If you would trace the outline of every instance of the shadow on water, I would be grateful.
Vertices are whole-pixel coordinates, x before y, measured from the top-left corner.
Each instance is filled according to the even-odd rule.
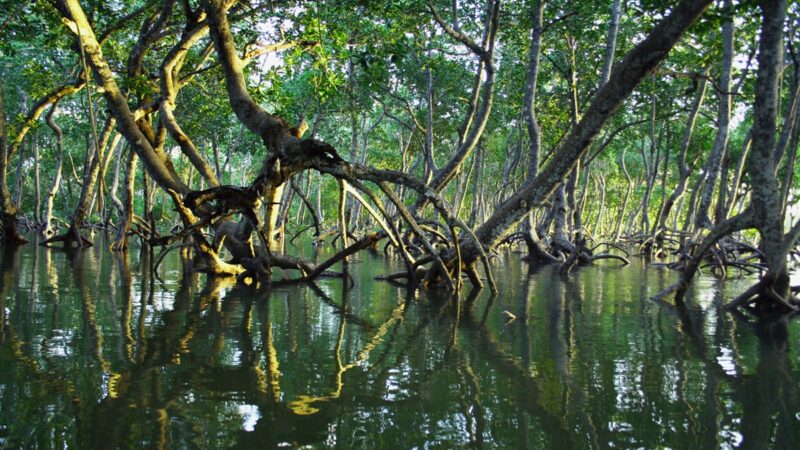
[[[671,275],[636,264],[624,269],[600,267],[577,269],[567,282],[550,267],[532,269],[508,253],[501,262],[499,297],[476,291],[457,300],[442,292],[414,292],[374,280],[375,275],[393,270],[400,263],[365,254],[350,264],[351,283],[328,279],[315,284],[253,288],[194,274],[179,253],[167,256],[152,275],[154,255],[148,251],[111,255],[98,247],[70,253],[32,246],[1,250],[0,286],[0,446],[108,448],[131,447],[263,448],[280,446],[369,447],[639,448],[800,447],[800,352],[795,348],[800,332],[797,322],[753,323],[721,312],[728,285],[709,279],[698,280],[684,309],[677,310],[646,301],[650,293],[669,282]]]

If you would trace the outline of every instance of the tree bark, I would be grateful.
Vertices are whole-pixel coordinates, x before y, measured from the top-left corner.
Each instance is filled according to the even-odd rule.
[[[40,175],[39,143],[37,138],[33,142],[34,166],[34,218],[37,228],[41,225],[41,218],[40,214],[41,208],[41,198]]]
[[[46,239],[55,234],[55,228],[52,223],[54,199],[59,190],[62,176],[63,156],[63,133],[61,129],[53,119],[58,107],[58,102],[55,102],[46,117],[46,121],[48,125],[53,131],[56,136],[55,155],[55,167],[52,184],[46,196],[45,205],[45,212],[43,220],[43,234]]]
[[[756,86],[756,97],[754,107],[754,119],[752,135],[752,145],[748,170],[752,185],[751,202],[761,240],[761,249],[764,254],[768,270],[764,278],[772,290],[780,297],[785,299],[789,297],[789,279],[787,263],[787,255],[788,249],[784,248],[783,224],[781,218],[781,201],[775,169],[775,137],[778,71],[782,49],[782,34],[786,8],[786,0],[763,0],[761,6],[763,17],[758,58],[759,65]]]
[[[610,21],[606,41],[603,68],[601,74],[599,86],[603,86],[608,82],[613,65],[614,56],[616,49],[616,43],[619,25],[620,7],[620,0],[613,0]]]
[[[93,30],[83,10],[77,0],[57,0],[56,5],[64,18],[65,23],[72,32],[78,36],[79,43],[84,51],[89,65],[103,90],[110,111],[117,121],[119,130],[143,162],[145,167],[162,188],[169,189],[185,194],[189,189],[177,175],[167,153],[144,133],[137,123],[139,119],[130,109],[127,99],[122,93],[117,84],[113,72],[103,56]]]
[[[732,16],[727,14],[722,26],[722,37],[723,55],[721,72],[718,84],[718,94],[719,104],[717,120],[717,131],[713,147],[703,171],[703,189],[700,198],[700,203],[695,216],[695,232],[712,227],[712,222],[709,216],[709,211],[715,187],[721,168],[722,159],[727,150],[729,135],[729,126],[731,111],[731,97],[730,90],[733,55],[733,40],[734,28]],[[724,7],[729,12],[732,8],[732,0],[726,0]],[[727,181],[722,179],[722,183]]]
[[[188,24],[179,43],[170,51],[160,68],[160,82],[162,98],[160,104],[160,118],[165,127],[192,164],[199,172],[211,188],[219,185],[218,177],[209,163],[189,137],[179,125],[174,115],[176,97],[179,89],[182,85],[179,75],[185,59],[192,46],[208,34],[208,26],[206,22],[201,24]]]
[[[678,172],[679,177],[676,186],[664,205],[660,214],[658,228],[660,233],[665,233],[667,228],[666,222],[676,201],[681,198],[684,194],[690,173],[690,169],[686,160],[688,151],[699,111],[704,101],[707,83],[706,77],[700,77],[697,81],[697,85],[694,99],[691,110],[688,115],[678,156]]]
[[[3,84],[2,79],[0,79],[0,201],[2,201],[2,210],[0,218],[0,225],[2,225],[2,240],[5,245],[14,245],[28,242],[17,230],[17,218],[18,208],[11,198],[11,194],[8,189],[7,178],[8,154],[7,137],[5,123]]]
[[[476,81],[473,91],[473,102],[477,96],[477,92],[481,92],[481,103],[477,110],[471,105],[469,109],[461,130],[458,147],[454,155],[443,168],[436,173],[429,185],[437,192],[441,192],[461,170],[464,162],[475,148],[482,135],[489,118],[492,107],[494,95],[494,82],[495,72],[493,62],[493,56],[495,45],[495,40],[499,26],[500,2],[496,0],[487,4],[487,12],[484,30],[484,37],[482,45],[478,45],[461,32],[452,29],[441,19],[429,3],[435,18],[448,34],[465,45],[479,57],[477,76],[480,77],[481,69],[485,74],[485,80],[481,89]],[[421,197],[413,209],[417,210],[425,206],[427,200]]]
[[[115,209],[121,218],[124,214],[124,206],[118,195],[120,180],[120,176],[124,151],[124,145],[119,145],[114,151],[116,155],[111,186],[109,190],[109,195],[111,199],[111,205],[107,208],[106,215],[104,218],[104,223],[107,227],[111,222],[112,215]]]
[[[130,231],[134,216],[135,180],[137,161],[137,153],[131,149],[127,153],[125,168],[122,216],[117,230],[117,234],[115,240],[110,247],[110,251],[124,251],[128,249],[128,235]]]

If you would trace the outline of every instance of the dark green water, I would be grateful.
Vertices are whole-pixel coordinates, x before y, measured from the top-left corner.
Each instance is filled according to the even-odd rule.
[[[258,290],[206,283],[205,276],[183,277],[178,255],[171,255],[160,265],[158,279],[147,274],[148,259],[135,252],[121,260],[105,251],[106,244],[98,237],[95,248],[73,255],[29,245],[14,253],[4,249],[0,264],[0,448],[269,448],[273,447],[406,448],[800,448],[800,323],[753,325],[721,312],[719,305],[749,285],[750,280],[720,282],[704,277],[691,290],[688,314],[680,316],[645,299],[673,279],[672,274],[637,263],[623,269],[611,266],[578,269],[566,284],[549,268],[532,272],[510,252],[494,265],[502,293],[491,301],[488,292],[454,303],[441,293],[411,292],[372,279],[396,268],[398,263],[364,253],[351,267],[355,285],[345,290],[340,280],[323,280],[317,287],[289,286]],[[520,317],[506,325],[503,310]]]

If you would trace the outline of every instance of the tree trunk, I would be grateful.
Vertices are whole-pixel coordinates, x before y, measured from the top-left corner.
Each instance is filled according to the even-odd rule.
[[[21,147],[21,149],[18,153],[17,165],[15,171],[16,180],[15,181],[13,197],[13,201],[15,205],[21,205],[22,196],[23,190],[23,186],[26,176],[23,172],[24,167],[23,165],[25,158],[25,153],[27,145]]]
[[[474,165],[473,174],[474,172],[472,190],[472,203],[470,211],[470,215],[468,223],[470,227],[477,223],[478,217],[478,213],[480,206],[480,184],[483,177],[483,162],[484,152],[483,147],[479,145],[475,153],[473,160]]]
[[[592,232],[593,236],[598,236],[598,233],[602,233],[604,231],[601,225],[605,208],[606,187],[606,183],[604,178],[602,174],[598,174],[596,178],[596,183],[600,190],[600,196],[597,216]]]
[[[123,145],[119,145],[115,151],[116,155],[111,186],[109,190],[109,194],[111,199],[111,206],[107,208],[106,215],[104,219],[104,223],[107,227],[110,224],[114,209],[116,209],[119,217],[123,217],[124,213],[124,206],[118,195],[121,168],[122,164],[124,149]]]
[[[91,142],[87,154],[87,164],[83,175],[81,192],[71,220],[69,229],[62,239],[65,243],[65,246],[74,246],[81,247],[85,244],[90,246],[90,242],[80,236],[80,230],[90,213],[90,207],[91,197],[94,192],[98,177],[101,159],[112,135],[116,121],[112,118],[108,118],[101,134],[98,139]],[[50,238],[45,243],[55,242],[59,240],[58,238]]]
[[[425,73],[426,90],[425,91],[425,101],[427,109],[426,116],[426,127],[424,152],[425,158],[425,169],[423,178],[426,182],[430,182],[437,170],[435,162],[433,144],[433,76],[430,68],[426,68]]]
[[[536,178],[523,186],[512,196],[497,208],[494,214],[474,232],[484,246],[492,248],[502,242],[510,231],[525,217],[531,209],[547,199],[584,154],[605,124],[622,103],[644,78],[664,60],[671,49],[689,26],[697,20],[712,0],[688,0],[674,7],[669,15],[651,31],[649,35],[628,53],[621,63],[613,70],[608,83],[598,91],[579,124],[561,142],[554,151],[559,157],[553,158]],[[477,249],[466,241],[461,255],[468,261],[477,257]]]
[[[654,96],[651,97],[651,112],[649,130],[649,160],[645,150],[643,142],[641,150],[645,168],[645,180],[646,184],[645,193],[642,202],[642,219],[640,233],[647,235],[650,230],[649,207],[650,199],[657,176],[660,159],[661,148],[656,138],[656,100]]]
[[[219,146],[217,140],[216,134],[211,132],[211,142],[213,151],[215,172],[218,180],[223,181],[223,174],[222,169],[220,163],[220,157]]]
[[[615,241],[619,240],[622,230],[622,224],[624,221],[625,213],[631,193],[633,185],[632,180],[626,166],[625,159],[626,148],[624,148],[620,159],[620,163],[627,182],[625,195],[617,217],[617,222],[615,227],[614,236]]]
[[[125,169],[123,200],[123,210],[117,233],[115,240],[109,248],[113,251],[126,251],[128,248],[128,235],[130,231],[134,216],[135,180],[137,161],[137,154],[131,148],[127,154]]]
[[[694,99],[691,110],[687,118],[678,158],[678,167],[679,177],[676,186],[664,205],[659,220],[658,228],[660,233],[665,233],[667,228],[666,223],[670,213],[676,201],[683,196],[690,173],[690,169],[686,160],[689,147],[699,111],[704,101],[707,82],[705,77],[700,77],[697,81],[697,85]]]
[[[56,135],[55,164],[55,169],[51,186],[46,196],[45,207],[45,212],[43,220],[43,234],[45,238],[52,237],[55,233],[55,227],[52,221],[54,199],[59,190],[62,176],[63,156],[63,133],[60,127],[55,123],[54,116],[59,103],[54,103],[46,117],[46,122]]]
[[[41,198],[40,175],[39,145],[38,139],[34,139],[33,144],[34,166],[34,219],[37,229],[41,224],[41,218],[40,214],[41,210]]]
[[[566,186],[563,184],[556,189],[553,206],[554,212],[554,222],[553,245],[556,251],[555,253],[560,252],[568,254],[572,251],[572,246],[567,222],[569,209],[566,196]]]
[[[694,219],[699,202],[699,193],[702,192],[702,182],[703,176],[701,175],[697,175],[695,183],[695,188],[691,192],[690,198],[688,204],[688,209],[682,228],[683,233],[691,233],[693,222],[694,224]]]
[[[695,216],[695,231],[711,228],[712,224],[709,214],[713,194],[721,168],[721,163],[728,146],[730,117],[731,113],[731,97],[730,93],[731,75],[731,70],[733,58],[733,39],[734,29],[732,15],[726,15],[722,27],[722,35],[723,57],[720,77],[718,83],[718,94],[719,104],[717,122],[717,132],[711,153],[703,170],[703,189],[700,198],[700,203]],[[732,8],[732,0],[725,0],[724,8],[729,12]]]
[[[7,178],[7,168],[9,159],[8,154],[7,138],[5,122],[3,83],[0,77],[0,201],[2,201],[2,211],[0,219],[0,225],[2,225],[2,240],[5,245],[14,245],[28,242],[25,238],[21,236],[17,229],[17,217],[18,209],[12,200],[11,195],[8,189]]]
[[[539,0],[532,6],[532,20],[531,43],[528,56],[528,68],[524,94],[522,114],[527,128],[529,139],[529,157],[527,182],[534,179],[538,174],[541,149],[541,132],[536,115],[535,101],[538,82],[538,74],[541,46],[541,38],[543,30],[543,15],[545,4],[545,0]],[[555,258],[547,252],[536,229],[533,209],[528,215],[523,227],[523,234],[528,252],[528,258],[533,260],[555,262]]]
[[[480,46],[469,39],[466,35],[447,26],[434,11],[434,17],[447,33],[464,44],[479,57],[476,81],[465,119],[461,127],[459,138],[459,145],[454,155],[442,169],[438,171],[430,182],[432,189],[437,192],[442,192],[445,188],[459,172],[463,164],[477,145],[488,121],[493,102],[495,73],[493,59],[495,40],[499,26],[500,2],[496,0],[488,2],[484,28],[483,41]],[[414,211],[426,206],[427,200],[422,196],[415,205]],[[485,80],[481,89],[479,82],[481,72],[485,72]],[[479,92],[482,99],[479,107],[474,106]]]
[[[783,224],[781,218],[780,198],[775,167],[775,136],[777,87],[778,71],[782,46],[782,32],[786,9],[786,0],[766,0],[761,2],[763,18],[758,57],[759,66],[756,84],[756,96],[754,108],[754,120],[752,136],[752,145],[748,170],[752,185],[751,202],[761,240],[761,249],[764,254],[768,270],[764,277],[765,285],[781,298],[785,299],[789,298],[789,277],[787,263],[788,248],[785,248]]]
[[[606,41],[603,68],[601,74],[601,79],[599,85],[602,86],[608,82],[613,64],[614,56],[616,48],[616,43],[619,25],[620,7],[620,0],[613,0],[611,15]]]

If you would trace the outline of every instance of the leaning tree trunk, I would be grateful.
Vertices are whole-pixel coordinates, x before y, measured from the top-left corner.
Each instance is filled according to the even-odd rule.
[[[696,21],[712,0],[687,0],[674,7],[669,15],[656,26],[645,39],[632,49],[612,72],[608,83],[598,91],[580,122],[561,142],[554,151],[560,157],[552,159],[532,182],[526,184],[496,209],[495,213],[474,232],[484,247],[493,248],[502,242],[511,230],[526,217],[530,210],[546,201],[587,150],[605,124],[642,80],[658,66],[688,27]],[[461,256],[466,260],[477,258],[478,249],[466,241]]]

